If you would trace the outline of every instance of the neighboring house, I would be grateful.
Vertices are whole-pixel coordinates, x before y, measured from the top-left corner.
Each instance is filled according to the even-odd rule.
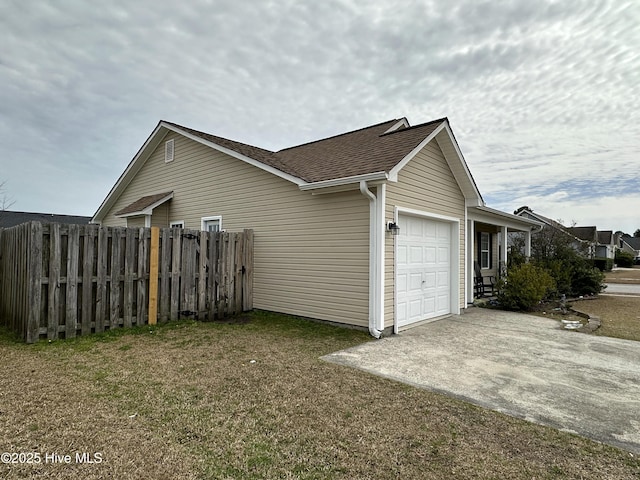
[[[554,231],[567,236],[570,240],[573,247],[579,252],[592,259],[596,254],[596,249],[598,241],[597,231],[596,227],[567,227],[556,221],[535,212],[526,205],[517,209],[514,213],[517,216],[534,220],[542,224],[542,229],[552,229]]]
[[[480,261],[485,272],[496,272],[499,262],[506,262],[505,240],[509,231],[523,231],[530,242],[530,229],[539,223],[486,207],[463,157],[446,118],[412,127],[404,118],[274,152],[205,133],[161,120],[127,167],[96,212],[92,221],[106,225],[175,227],[212,230],[254,229],[254,308],[262,309],[369,328],[376,338],[384,331],[398,330],[427,320],[458,313],[474,300],[474,261]]]
[[[619,240],[620,242],[620,249],[629,253],[633,255],[636,264],[640,264],[640,237],[634,237],[627,235],[622,235]]]
[[[614,232],[609,230],[610,231],[597,231],[597,243],[595,256],[599,258],[614,259],[618,243],[614,234]]]
[[[52,214],[25,212],[10,211],[6,210],[0,210],[0,228],[8,228],[28,222],[35,221],[46,223],[80,224],[89,224],[92,218],[93,217],[68,215]]]

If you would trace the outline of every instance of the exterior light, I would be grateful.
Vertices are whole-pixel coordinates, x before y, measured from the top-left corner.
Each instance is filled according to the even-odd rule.
[[[394,222],[389,222],[387,226],[387,231],[391,233],[393,235],[398,235],[400,231],[400,227]]]

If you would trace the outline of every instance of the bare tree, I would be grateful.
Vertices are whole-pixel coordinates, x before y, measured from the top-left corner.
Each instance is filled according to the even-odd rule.
[[[0,211],[8,210],[15,202],[6,192],[6,188],[5,187],[6,181],[2,181],[0,184]]]

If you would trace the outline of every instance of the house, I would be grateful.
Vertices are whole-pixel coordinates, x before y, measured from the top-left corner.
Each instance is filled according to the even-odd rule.
[[[599,258],[614,259],[618,243],[615,236],[613,231],[609,230],[605,231],[597,231],[597,241],[595,257]]]
[[[4,210],[0,210],[0,228],[8,228],[28,222],[33,221],[37,221],[43,223],[83,224],[87,224],[91,222],[92,217],[69,215],[54,214],[12,211]]]
[[[153,226],[213,230],[254,229],[254,307],[257,308],[368,328],[373,336],[462,311],[474,298],[474,261],[480,262],[484,273],[497,273],[500,262],[506,263],[506,240],[508,231],[522,231],[530,242],[530,230],[537,222],[487,207],[482,199],[446,118],[411,126],[405,117],[275,152],[213,135],[161,120],[114,185],[94,215],[93,222],[114,226]]]
[[[634,256],[634,260],[636,264],[640,264],[640,237],[636,237],[625,234],[620,237],[619,242],[620,249],[629,253]]]
[[[538,231],[543,231],[550,232],[550,235],[559,235],[566,236],[575,250],[581,253],[588,258],[593,258],[596,254],[596,249],[598,242],[597,230],[595,226],[583,227],[566,227],[559,222],[544,216],[534,211],[528,206],[524,206],[517,209],[514,213],[517,216],[538,221],[543,227]]]

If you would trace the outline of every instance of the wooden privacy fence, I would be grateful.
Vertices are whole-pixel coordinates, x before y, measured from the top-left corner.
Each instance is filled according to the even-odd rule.
[[[7,229],[0,229],[0,321],[31,343],[43,338],[51,340],[74,337],[115,328],[174,320],[186,317],[212,320],[252,309],[253,257],[253,230],[237,233],[196,231],[176,229],[101,227],[96,225],[67,225],[32,222]]]

